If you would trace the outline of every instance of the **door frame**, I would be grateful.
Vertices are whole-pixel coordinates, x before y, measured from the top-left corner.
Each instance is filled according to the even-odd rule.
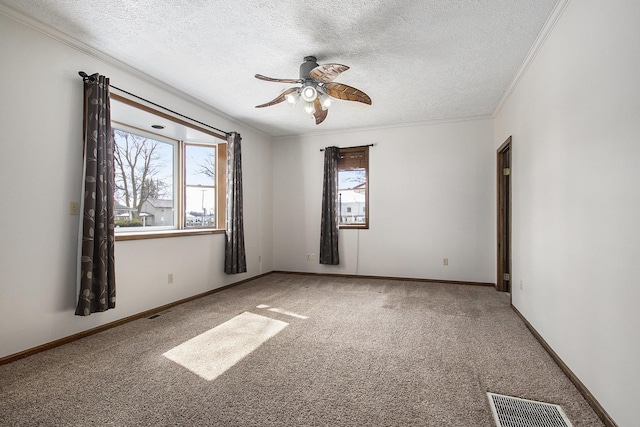
[[[513,279],[511,264],[511,163],[512,135],[497,149],[497,266],[496,289],[502,292],[510,292]],[[508,176],[503,173],[505,167],[510,169]],[[504,275],[508,273],[510,276],[509,280],[505,279]]]

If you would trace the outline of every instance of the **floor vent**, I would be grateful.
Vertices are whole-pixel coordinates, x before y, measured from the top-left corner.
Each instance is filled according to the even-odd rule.
[[[523,399],[492,393],[487,393],[497,427],[572,427],[571,423],[566,416],[560,406],[552,404]]]

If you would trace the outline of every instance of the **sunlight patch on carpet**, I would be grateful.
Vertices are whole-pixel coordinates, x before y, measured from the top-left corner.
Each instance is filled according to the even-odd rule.
[[[185,342],[164,353],[164,357],[182,366],[205,380],[212,381],[241,360],[269,339],[284,329],[288,323],[251,313],[245,312],[228,321]]]

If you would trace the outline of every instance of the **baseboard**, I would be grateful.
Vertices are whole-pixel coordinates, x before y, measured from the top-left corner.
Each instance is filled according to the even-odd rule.
[[[512,303],[511,307],[524,323],[533,335],[553,359],[565,374],[573,383],[601,420],[607,427],[617,427],[617,425],[606,411],[588,389],[571,370],[543,338]]]
[[[86,337],[124,324],[138,319],[145,318],[173,307],[219,292],[268,275],[273,274],[273,272],[268,272],[224,286],[199,294],[176,301],[139,313],[84,331],[29,349],[10,355],[0,358],[0,365],[11,363],[20,359],[70,343]]]
[[[495,283],[466,281],[458,281],[435,279],[416,278],[404,277],[386,276],[364,275],[338,274],[304,272],[285,271],[277,270],[272,272],[273,273],[299,275],[322,276],[336,277],[353,278],[373,279],[380,280],[386,280],[409,281],[435,283],[480,286],[490,286],[495,287]]]

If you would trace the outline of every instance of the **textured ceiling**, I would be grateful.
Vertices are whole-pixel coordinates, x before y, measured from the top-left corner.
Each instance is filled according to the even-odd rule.
[[[66,0],[0,0],[4,4],[61,32],[158,79],[240,121],[274,136],[311,133],[490,115],[507,89],[558,0],[283,0],[277,1],[255,0],[102,0],[88,1]],[[298,104],[294,109],[283,103],[258,110],[254,106],[271,100],[290,85],[254,79],[256,73],[279,78],[298,78],[299,66],[308,55],[315,55],[320,63],[342,63],[352,68],[337,77],[336,81],[361,89],[373,99],[371,106],[349,101],[335,101],[325,121],[317,126]]]

